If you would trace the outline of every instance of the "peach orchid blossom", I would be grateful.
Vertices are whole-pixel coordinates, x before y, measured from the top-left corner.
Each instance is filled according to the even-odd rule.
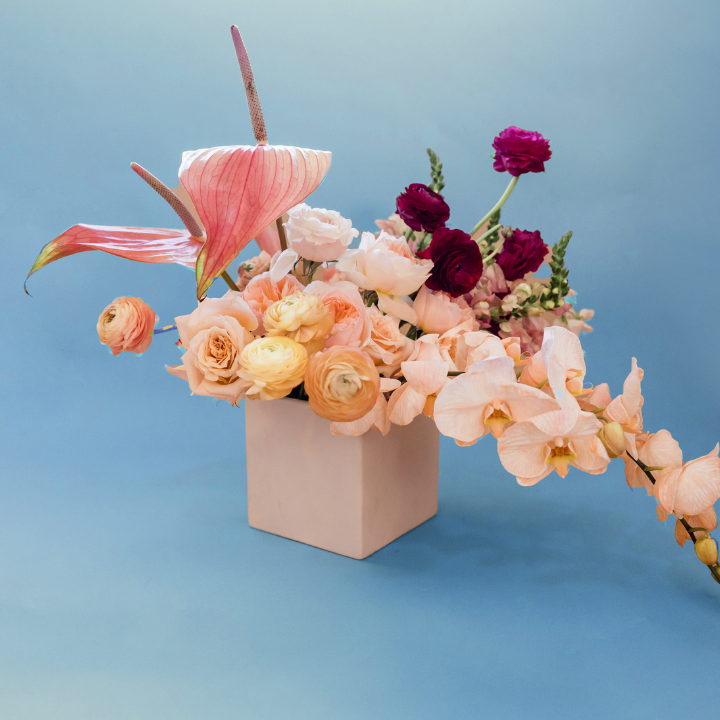
[[[378,305],[381,310],[416,325],[417,317],[409,302],[402,299],[420,288],[428,277],[433,265],[432,261],[417,259],[411,251],[405,239],[394,237],[382,230],[377,238],[369,232],[362,233],[359,249],[347,251],[339,260],[337,266],[339,270],[345,273],[347,279],[363,289],[376,291],[378,295]]]
[[[454,360],[458,370],[463,372],[473,364],[491,357],[506,357],[507,353],[503,342],[495,335],[483,330],[463,333],[458,339]]]
[[[704,511],[696,515],[686,516],[684,518],[691,528],[702,528],[705,530],[697,530],[692,533],[696,538],[705,536],[709,536],[710,532],[718,527],[718,522],[716,513],[713,507],[709,507]],[[684,546],[685,542],[690,540],[690,536],[682,523],[680,518],[676,518],[675,533],[676,540],[680,546]],[[657,505],[658,517],[663,523],[670,516],[661,505]]]
[[[335,435],[358,436],[373,428],[385,435],[390,431],[391,423],[388,416],[387,401],[384,393],[392,391],[400,386],[400,381],[381,377],[380,382],[380,389],[374,406],[368,413],[359,419],[351,422],[331,422],[330,432]]]
[[[655,494],[666,511],[681,516],[692,516],[702,514],[720,498],[720,445],[716,445],[713,451],[707,455],[685,463],[680,467],[667,467],[663,470],[653,472],[655,479]]]
[[[634,460],[638,460],[646,466],[654,468],[682,468],[682,452],[678,443],[666,429],[655,433],[626,434],[626,453],[622,456],[625,463],[626,482],[630,488],[645,488],[648,495],[656,496],[656,487]]]
[[[641,381],[643,377],[643,371],[637,365],[636,359],[632,357],[632,368],[623,385],[623,393],[611,401],[605,409],[604,414],[608,419],[620,423],[626,433],[637,433],[642,431],[643,423],[642,413],[643,397],[641,391]]]
[[[563,409],[575,409],[579,407],[575,396],[583,394],[583,382],[586,371],[583,351],[578,337],[567,329],[556,326],[545,328],[541,351],[533,355],[523,369],[519,379],[520,382],[540,389],[550,390]]]
[[[563,478],[571,465],[585,472],[596,474],[604,472],[610,460],[602,443],[597,435],[603,424],[592,414],[573,409],[564,409],[547,412],[509,427],[498,440],[498,450],[501,462],[507,471],[516,476],[518,483],[522,485],[533,485],[555,470]]]
[[[204,297],[214,279],[222,274],[242,249],[285,212],[303,200],[317,188],[330,166],[331,153],[269,144],[248,57],[238,30],[233,25],[232,34],[246,89],[257,146],[225,146],[183,153],[179,174],[183,192],[171,190],[139,166],[133,168],[172,205],[186,226],[186,230],[75,225],[45,247],[31,269],[31,274],[54,260],[86,250],[99,250],[140,262],[176,262],[195,269],[198,299]]]
[[[527,420],[534,416],[557,409],[557,402],[541,391],[517,382],[513,360],[508,357],[491,357],[471,366],[466,373],[450,381],[439,394],[434,406],[434,419],[441,433],[464,443],[472,443],[490,432],[498,439],[510,422]]]
[[[437,334],[423,336],[416,341],[413,351],[408,360],[401,363],[401,370],[407,382],[393,392],[388,403],[388,410],[390,421],[395,424],[406,425],[421,413],[432,414],[432,406],[437,395],[449,380],[447,376],[451,364],[444,360],[440,352]]]

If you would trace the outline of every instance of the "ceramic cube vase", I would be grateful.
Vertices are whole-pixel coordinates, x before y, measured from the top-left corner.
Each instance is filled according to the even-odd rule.
[[[365,558],[436,514],[439,467],[439,435],[433,421],[422,415],[408,426],[393,426],[386,437],[373,429],[358,437],[335,436],[330,433],[330,422],[314,414],[307,402],[291,399],[272,401],[249,401],[245,402],[248,482],[248,514],[251,527],[357,559]]]

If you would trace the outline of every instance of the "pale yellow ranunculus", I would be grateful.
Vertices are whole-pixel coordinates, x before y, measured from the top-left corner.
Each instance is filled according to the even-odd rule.
[[[302,382],[308,362],[308,355],[304,346],[285,336],[258,338],[244,347],[241,354],[238,376],[253,384],[246,392],[249,399],[258,397],[262,400],[278,399],[287,396],[291,390]]]
[[[299,343],[305,347],[309,355],[323,349],[326,340],[332,331],[335,319],[333,314],[318,295],[313,295],[302,292],[296,292],[276,302],[267,309],[264,316],[264,323],[266,331],[269,336],[286,336]]]

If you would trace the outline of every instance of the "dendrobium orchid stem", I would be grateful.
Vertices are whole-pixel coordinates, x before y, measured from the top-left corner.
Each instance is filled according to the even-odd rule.
[[[470,234],[472,236],[476,233],[493,214],[500,210],[513,191],[518,181],[519,176],[515,176],[511,180],[502,196],[496,204],[475,226]]]

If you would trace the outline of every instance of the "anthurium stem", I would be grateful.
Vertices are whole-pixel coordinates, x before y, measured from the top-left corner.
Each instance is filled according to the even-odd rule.
[[[519,176],[512,178],[505,191],[497,203],[475,226],[470,234],[472,236],[481,228],[488,219],[502,207],[513,191],[518,181]]]
[[[276,225],[280,241],[281,251],[285,251],[287,248],[287,238],[283,224],[282,217],[276,218]]]
[[[221,276],[225,281],[232,291],[239,291],[239,289],[235,283],[228,274],[226,270],[222,272]]]

